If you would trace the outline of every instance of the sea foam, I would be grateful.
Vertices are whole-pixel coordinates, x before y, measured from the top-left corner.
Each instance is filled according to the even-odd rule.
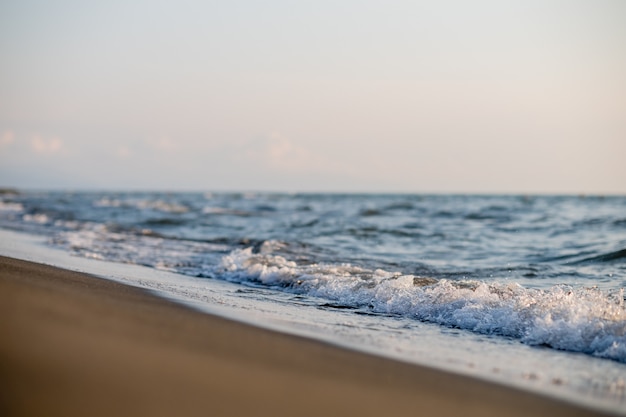
[[[626,315],[623,290],[608,292],[593,288],[557,285],[547,289],[525,288],[519,284],[506,282],[484,282],[477,280],[451,280],[400,274],[379,269],[371,270],[348,264],[317,264],[301,265],[282,256],[273,254],[273,248],[281,246],[279,242],[267,241],[255,252],[252,248],[238,249],[223,257],[214,275],[226,280],[246,284],[268,286],[295,293],[324,298],[342,306],[401,316],[484,334],[491,334],[513,338],[530,345],[543,345],[562,350],[581,352],[626,363]]]

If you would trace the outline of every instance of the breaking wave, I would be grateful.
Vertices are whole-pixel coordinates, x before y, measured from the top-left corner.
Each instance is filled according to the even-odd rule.
[[[365,309],[378,313],[397,315],[480,333],[515,338],[526,344],[543,346],[626,362],[626,313],[623,290],[606,292],[599,289],[561,285],[546,289],[529,289],[515,283],[488,283],[476,280],[455,281],[395,273],[379,269],[371,270],[348,264],[318,264],[302,265],[272,253],[283,245],[275,241],[268,241],[255,251],[252,247],[234,250],[223,258],[216,272],[220,278],[239,283],[268,286],[291,292],[323,298],[343,307]]]

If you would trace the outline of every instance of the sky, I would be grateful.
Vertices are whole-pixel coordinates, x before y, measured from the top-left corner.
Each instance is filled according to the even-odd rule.
[[[36,189],[67,189],[328,192],[525,193],[626,194],[626,0],[433,1],[198,1],[110,0],[105,2],[6,0],[0,6],[0,186]]]

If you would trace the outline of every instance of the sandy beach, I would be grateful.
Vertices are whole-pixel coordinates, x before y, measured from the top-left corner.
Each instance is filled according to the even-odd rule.
[[[474,379],[351,351],[320,342],[273,332],[201,313],[158,297],[144,290],[88,275],[0,256],[0,385],[0,414],[4,416],[201,416],[367,416],[371,415],[506,416],[548,415],[553,416],[585,416],[601,414],[550,398]]]

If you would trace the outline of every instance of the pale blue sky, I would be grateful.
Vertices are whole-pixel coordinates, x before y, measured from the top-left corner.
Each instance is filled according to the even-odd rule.
[[[8,0],[0,3],[0,185],[34,188],[71,188],[311,191],[574,193],[626,193],[626,1],[579,1],[323,1],[299,2],[277,1],[109,1],[105,2]]]

